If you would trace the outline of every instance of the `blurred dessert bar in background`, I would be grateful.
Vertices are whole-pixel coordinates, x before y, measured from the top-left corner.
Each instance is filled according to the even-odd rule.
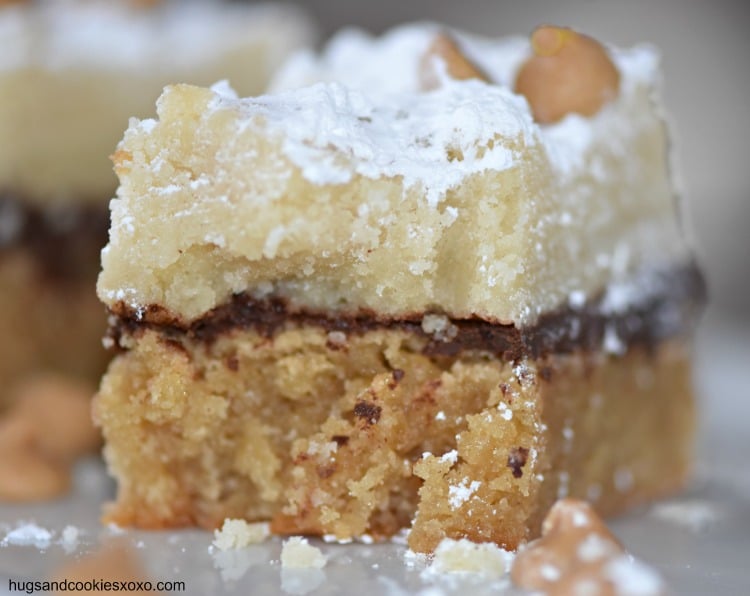
[[[177,82],[208,84],[227,78],[245,94],[261,93],[279,62],[292,50],[311,43],[312,30],[306,16],[297,8],[278,5],[245,5],[220,2],[61,1],[0,3],[0,224],[0,411],[13,401],[18,384],[37,371],[56,371],[91,383],[92,391],[106,363],[101,341],[106,325],[106,315],[93,290],[109,223],[108,205],[117,185],[109,159],[131,116],[146,117],[153,113],[153,104],[165,84]]]

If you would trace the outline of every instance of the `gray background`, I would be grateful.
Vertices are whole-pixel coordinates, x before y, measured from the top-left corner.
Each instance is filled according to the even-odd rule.
[[[750,321],[750,233],[750,115],[750,3],[746,0],[453,0],[309,0],[302,3],[319,23],[325,37],[344,25],[355,25],[377,32],[398,23],[413,20],[434,20],[486,35],[524,34],[542,23],[568,25],[606,41],[625,46],[646,41],[662,48],[666,99],[676,147],[679,178],[688,221],[693,230],[699,256],[709,279],[712,311]]]

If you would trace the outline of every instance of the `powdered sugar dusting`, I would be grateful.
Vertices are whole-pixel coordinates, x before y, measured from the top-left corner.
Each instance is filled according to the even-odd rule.
[[[665,592],[665,584],[659,575],[650,567],[628,555],[624,554],[607,563],[604,568],[604,576],[611,580],[614,585],[616,594],[625,596],[656,596]]]
[[[395,28],[379,38],[355,29],[346,29],[334,37],[319,55],[304,51],[292,58],[279,72],[270,86],[275,92],[297,89],[319,82],[345,81],[349,89],[361,91],[371,98],[420,94],[420,62],[435,35],[447,29],[435,23],[416,23]],[[519,101],[513,106],[524,115],[530,114],[526,99],[511,92],[517,70],[530,53],[529,40],[521,37],[490,39],[447,28],[466,56],[488,75],[493,85],[486,85],[478,81],[452,81],[446,77],[441,77],[442,86],[465,88],[476,101],[474,107],[450,106],[456,113],[448,116],[468,144],[482,144],[488,133],[480,134],[479,129],[493,124],[490,120],[477,118],[477,109],[483,116],[492,100],[490,89],[502,89]],[[635,126],[632,114],[624,118],[615,102],[593,117],[571,114],[552,126],[534,127],[535,133],[543,142],[550,160],[560,174],[574,173],[586,164],[585,157],[593,143],[609,138],[615,143],[622,137],[622,132]],[[610,48],[611,55],[622,75],[622,96],[633,94],[639,84],[655,85],[658,81],[658,53],[651,47],[642,45],[629,50]],[[506,132],[499,128],[500,135],[506,136]]]
[[[723,516],[723,512],[711,503],[699,500],[689,500],[680,502],[664,502],[655,504],[650,512],[653,517],[675,524],[697,533],[702,532],[719,522]]]
[[[270,134],[283,138],[283,151],[308,180],[316,184],[346,184],[357,174],[371,179],[400,177],[406,189],[419,184],[431,205],[437,205],[448,189],[458,186],[467,176],[487,170],[502,170],[512,167],[518,150],[536,142],[533,123],[524,99],[505,88],[474,81],[452,81],[431,93],[402,92],[374,97],[339,83],[318,83],[309,87],[262,97],[237,100],[223,90],[217,93],[211,107],[215,110],[238,110],[244,115],[238,126],[254,126],[260,119]]]
[[[49,547],[53,538],[53,532],[34,523],[31,522],[23,524],[8,532],[0,543],[0,546],[16,545],[19,546],[33,546],[39,549],[45,549]]]
[[[468,478],[464,478],[461,483],[457,485],[453,485],[449,487],[449,502],[452,508],[456,509],[460,507],[478,490],[481,485],[481,482],[475,480],[470,482]]]

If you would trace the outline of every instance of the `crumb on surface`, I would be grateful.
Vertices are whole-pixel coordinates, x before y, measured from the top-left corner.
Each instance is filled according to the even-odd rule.
[[[433,574],[446,573],[474,573],[489,577],[500,577],[508,572],[514,557],[514,553],[505,550],[493,543],[477,543],[464,539],[458,539],[444,538],[436,548],[431,566],[429,568],[429,573]]]
[[[268,523],[249,523],[244,520],[226,518],[220,530],[215,530],[213,545],[223,551],[243,548],[253,544],[257,544],[262,542],[270,535]]]
[[[702,532],[714,525],[722,518],[722,512],[710,503],[698,500],[690,500],[686,501],[670,501],[653,504],[650,514],[657,519],[677,525],[696,533]]]
[[[281,563],[283,568],[314,569],[321,569],[327,564],[327,558],[317,547],[310,545],[307,539],[302,537],[294,536],[284,541],[281,553]]]

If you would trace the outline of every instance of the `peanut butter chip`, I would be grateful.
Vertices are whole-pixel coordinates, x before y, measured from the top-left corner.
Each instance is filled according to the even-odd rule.
[[[575,594],[596,594],[600,596],[614,596],[627,593],[627,587],[620,584],[618,575],[611,572],[612,568],[630,567],[634,580],[649,588],[643,593],[657,595],[663,593],[663,586],[658,576],[640,564],[633,563],[621,545],[587,502],[571,499],[563,499],[553,506],[543,524],[541,538],[531,543],[516,556],[511,571],[511,577],[514,583],[524,589],[542,591],[549,596],[571,596]]]
[[[70,483],[70,473],[67,467],[55,462],[51,462],[32,451],[20,448],[18,449],[6,449],[0,450],[0,500],[14,502],[26,502],[51,499],[66,493],[69,489]]]
[[[541,123],[554,123],[570,113],[592,116],[598,112],[604,104],[616,97],[619,91],[620,75],[604,47],[592,38],[578,33],[570,29],[550,26],[543,26],[536,29],[531,36],[531,46],[534,53],[522,66],[516,78],[515,91],[525,96],[529,103],[535,120]]]
[[[93,450],[99,445],[100,438],[91,421],[90,404],[93,389],[61,377],[45,376],[28,381],[17,389],[11,401],[14,405],[4,416],[0,422],[0,500],[13,501],[29,501],[54,498],[69,490],[71,466],[77,457]]]
[[[423,56],[420,62],[420,82],[422,90],[427,91],[440,87],[441,73],[440,68],[444,68],[445,73],[452,78],[457,80],[478,79],[488,81],[486,74],[477,66],[470,61],[462,52],[455,40],[448,33],[440,33],[435,38]]]
[[[135,550],[122,540],[114,540],[104,544],[96,551],[80,559],[59,568],[52,575],[51,580],[60,582],[65,579],[71,582],[85,582],[96,578],[104,581],[115,582],[132,582],[138,585],[147,581],[156,584],[147,572],[141,560]],[[128,594],[160,594],[163,592],[149,591],[138,589],[134,591],[129,591]],[[98,594],[105,592],[95,591],[87,593]],[[55,592],[55,594],[62,594],[68,592]]]
[[[93,387],[59,376],[50,375],[33,378],[18,389],[15,400],[17,404],[14,408],[16,415],[32,421],[37,429],[36,440],[37,447],[51,458],[70,461],[84,454],[94,451],[100,443],[99,433],[94,427],[91,415],[91,402],[94,392]]]

